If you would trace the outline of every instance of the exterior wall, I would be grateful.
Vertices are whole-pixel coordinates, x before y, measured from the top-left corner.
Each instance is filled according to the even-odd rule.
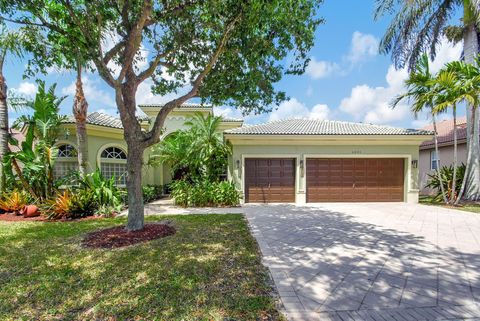
[[[420,190],[420,194],[428,195],[436,192],[424,186],[428,183],[428,175],[434,174],[435,170],[431,170],[431,157],[431,151],[435,150],[433,147],[429,149],[424,149],[420,150],[419,155],[419,170]],[[448,166],[453,164],[453,144],[452,145],[439,147],[440,166]],[[458,164],[466,163],[467,153],[466,143],[461,143],[463,144],[458,144]]]
[[[336,145],[332,144],[326,145],[321,145],[321,141],[316,144],[302,145],[300,137],[296,145],[250,144],[243,145],[233,142],[233,154],[230,161],[229,168],[229,179],[232,180],[238,189],[244,196],[244,162],[245,158],[254,157],[264,157],[268,158],[281,157],[285,158],[290,157],[296,159],[296,203],[301,204],[306,203],[306,177],[304,171],[300,166],[300,160],[303,160],[303,164],[306,164],[306,158],[323,157],[348,157],[353,158],[378,157],[405,158],[404,178],[405,186],[404,190],[405,202],[414,203],[418,202],[418,169],[412,168],[411,163],[412,160],[418,160],[418,144],[406,145],[374,145],[370,146],[366,145]]]

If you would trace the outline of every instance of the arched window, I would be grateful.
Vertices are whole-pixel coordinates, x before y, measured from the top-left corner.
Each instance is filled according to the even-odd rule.
[[[122,149],[118,147],[107,147],[101,152],[100,157],[100,168],[103,176],[108,179],[115,175],[116,185],[126,185],[126,168],[127,156],[126,152]]]
[[[56,162],[55,163],[53,173],[56,179],[62,178],[73,172],[78,170],[77,149],[76,151],[75,147],[69,144],[62,144],[57,147],[58,150]]]

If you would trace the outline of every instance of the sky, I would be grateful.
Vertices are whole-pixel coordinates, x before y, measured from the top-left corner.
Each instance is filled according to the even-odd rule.
[[[216,114],[234,118],[244,118],[245,123],[252,124],[288,118],[309,118],[361,122],[411,128],[420,128],[429,123],[427,114],[420,114],[416,120],[409,110],[408,102],[401,103],[394,111],[390,107],[390,103],[394,97],[403,92],[404,88],[403,83],[407,76],[407,70],[394,70],[390,56],[378,54],[378,44],[389,23],[388,17],[379,21],[374,21],[373,16],[374,0],[348,1],[348,10],[344,1],[326,0],[318,12],[327,21],[316,30],[315,44],[310,53],[311,61],[304,75],[287,75],[276,85],[277,89],[284,91],[290,99],[280,104],[277,109],[268,114],[243,116],[241,112],[227,106],[219,106],[214,108]],[[96,74],[88,73],[83,76],[85,94],[89,105],[89,112],[97,111],[116,116],[117,112],[112,89]],[[5,69],[5,76],[10,89],[25,96],[33,96],[36,91],[35,79],[22,79],[25,61],[13,58],[8,60]],[[67,96],[61,107],[61,114],[71,114],[72,100],[75,90],[73,74],[65,71],[51,70],[47,76],[39,75],[38,78],[45,80],[48,84],[57,83],[57,94]],[[431,67],[434,71],[439,70],[446,62],[459,59],[461,52],[461,45],[453,46],[444,40]],[[150,83],[146,82],[139,86],[137,94],[137,103],[164,103],[174,96],[162,97],[151,94]],[[10,115],[11,121],[19,115],[12,110]],[[450,117],[444,114],[443,118]]]

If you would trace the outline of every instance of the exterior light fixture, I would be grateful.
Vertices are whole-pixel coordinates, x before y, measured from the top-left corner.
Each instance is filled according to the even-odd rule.
[[[418,168],[418,160],[412,160],[411,163],[412,168]]]
[[[240,167],[240,160],[237,159],[236,162],[236,169],[239,169]]]
[[[299,161],[300,170],[300,174],[303,178],[304,174],[304,161],[303,159]]]

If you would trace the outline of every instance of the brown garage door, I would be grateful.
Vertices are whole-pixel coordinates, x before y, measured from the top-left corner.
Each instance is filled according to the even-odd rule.
[[[261,202],[265,203],[272,202],[295,202],[295,159],[282,159],[274,158],[270,159],[256,158],[247,158],[245,161],[245,202]]]
[[[307,159],[306,168],[307,202],[377,202],[400,201],[404,201],[404,160],[400,158],[366,158],[360,159],[340,158],[330,159]]]

